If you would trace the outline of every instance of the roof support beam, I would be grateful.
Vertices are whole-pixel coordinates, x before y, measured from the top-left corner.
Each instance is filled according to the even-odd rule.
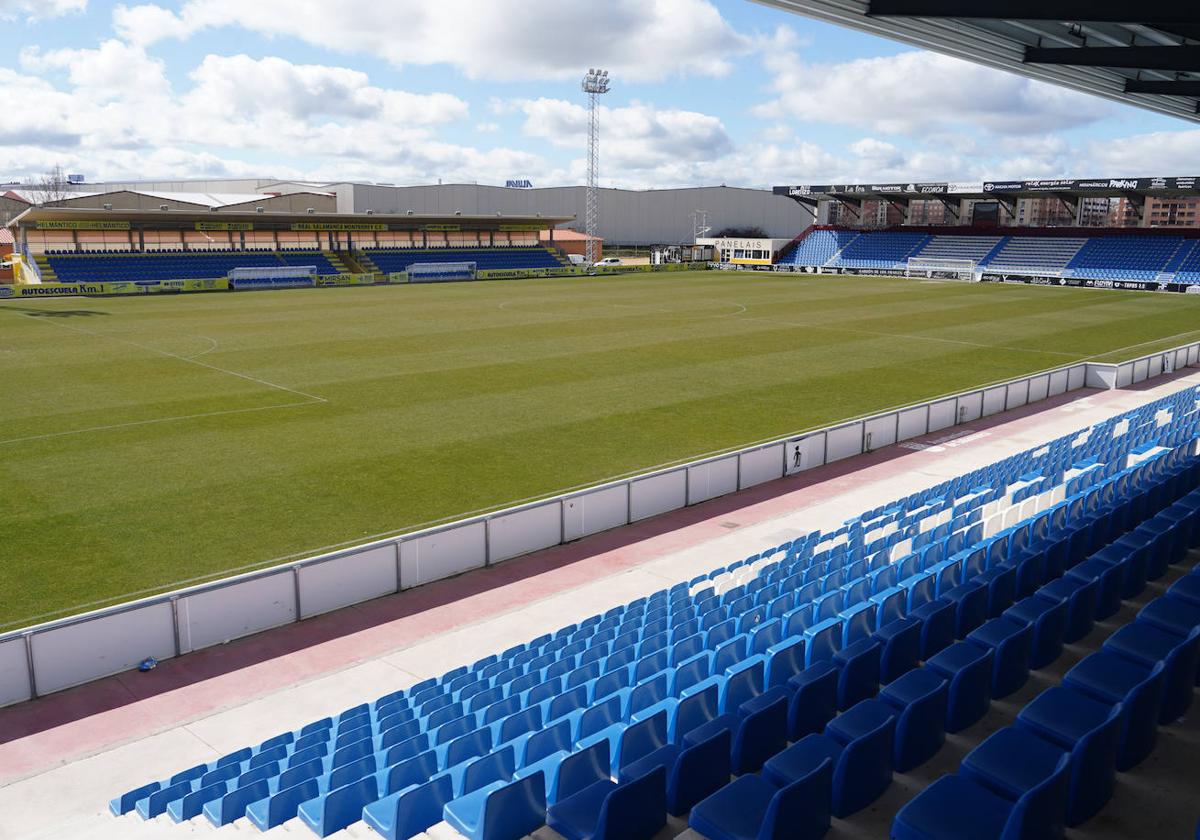
[[[1154,46],[1053,48],[1037,47],[1026,47],[1024,61],[1028,64],[1061,65],[1177,71],[1200,71],[1200,46]]]
[[[1200,80],[1147,81],[1143,80],[1128,80],[1125,85],[1125,92],[1134,93],[1191,96],[1200,97]]]
[[[1141,2],[1126,0],[870,0],[867,13],[873,16],[970,18],[981,19],[1038,20],[1081,22],[1140,23],[1151,25],[1200,24],[1200,11],[1195,4],[1177,0],[1145,0]]]

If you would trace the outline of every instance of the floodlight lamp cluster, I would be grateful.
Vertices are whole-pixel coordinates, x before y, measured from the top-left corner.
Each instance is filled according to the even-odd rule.
[[[592,94],[601,94],[609,92],[609,76],[608,71],[590,68],[584,78],[582,84],[582,90],[587,93]]]

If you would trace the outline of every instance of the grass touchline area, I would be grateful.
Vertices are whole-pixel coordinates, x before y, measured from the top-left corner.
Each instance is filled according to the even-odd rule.
[[[1191,296],[852,277],[733,272],[686,273],[136,298],[54,299],[0,303],[0,480],[7,493],[0,515],[0,630],[486,512],[1079,361],[1114,361],[1177,345],[1195,330],[1200,301]]]

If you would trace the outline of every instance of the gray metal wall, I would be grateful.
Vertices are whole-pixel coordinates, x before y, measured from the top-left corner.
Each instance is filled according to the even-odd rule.
[[[338,212],[416,213],[515,214],[577,217],[575,227],[582,228],[585,211],[585,188],[581,186],[530,189],[517,189],[475,184],[455,184],[399,187],[387,185],[347,183],[309,184],[264,179],[193,180],[95,183],[78,186],[80,191],[97,192],[125,189],[137,191],[231,193],[320,191],[335,193]],[[600,236],[609,243],[643,245],[692,243],[694,231],[692,213],[697,209],[708,210],[707,222],[712,234],[728,226],[762,228],[768,238],[792,238],[813,222],[813,216],[803,205],[769,191],[733,187],[704,187],[639,191],[607,189],[600,190]]]
[[[611,244],[636,244],[640,245],[690,243],[693,238],[693,210],[708,210],[707,223],[714,233],[727,226],[760,226],[769,238],[791,238],[812,223],[812,215],[798,203],[768,191],[726,187],[695,188],[640,191],[605,189],[600,190],[600,236]],[[516,214],[574,215],[578,221],[573,227],[582,227],[585,210],[585,187],[518,189],[469,184],[459,184],[400,187],[353,184],[351,207],[339,206],[339,210],[360,213],[370,210],[380,213],[413,213]]]

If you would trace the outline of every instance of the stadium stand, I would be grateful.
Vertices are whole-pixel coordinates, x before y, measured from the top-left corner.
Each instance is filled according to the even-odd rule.
[[[316,274],[330,275],[338,273],[326,255],[320,251],[236,252],[177,252],[78,254],[51,253],[47,255],[47,262],[54,278],[61,282],[141,281],[224,277],[235,268],[294,266],[314,266]]]
[[[365,249],[362,253],[383,273],[404,272],[413,263],[456,262],[474,262],[479,270],[529,268],[560,268],[564,263],[546,247],[520,247],[482,248],[398,249]]]
[[[1200,246],[1200,241],[1193,241],[1190,248],[1179,255],[1179,265],[1175,270],[1178,279],[1183,282],[1200,282]]]
[[[814,227],[781,253],[777,265],[896,271],[906,267],[910,259],[933,260],[971,260],[981,269],[1012,274],[1059,276],[1092,279],[1154,280],[1167,275],[1180,282],[1200,281],[1200,240],[1175,236],[1126,234],[1085,237],[1081,236],[938,234],[893,230],[862,232],[842,229]]]
[[[1156,278],[1183,246],[1185,240],[1176,237],[1122,236],[1089,239],[1066,267],[1072,276],[1096,279],[1119,279],[1150,280]]]
[[[711,839],[773,836],[780,824],[799,837],[820,837],[831,821],[866,808],[888,789],[894,773],[928,762],[946,738],[982,718],[994,700],[1009,695],[1091,629],[1200,543],[1199,388],[1192,387],[859,515],[832,530],[812,532],[409,687],[123,793],[109,803],[112,814],[229,823],[244,816],[262,830],[298,817],[322,837],[362,820],[386,838],[412,836],[443,820],[469,838],[520,838],[545,823],[566,837],[650,838],[675,814]],[[1115,772],[1135,768],[1154,748],[1157,727],[1177,719],[1190,705],[1200,651],[1200,572],[1183,577],[1053,686],[1025,705],[1013,726],[998,731],[969,754],[957,773],[937,780],[901,809],[891,831],[897,838],[1052,836],[1097,814],[1112,794]]]
[[[932,238],[928,234],[901,232],[874,232],[863,234],[849,243],[829,264],[835,267],[863,269],[890,269],[903,268],[909,258],[918,253]]]
[[[860,234],[856,231],[822,228],[810,228],[807,234],[792,246],[786,248],[780,256],[778,263],[788,265],[819,266],[824,265]]]
[[[994,236],[935,236],[913,255],[925,259],[946,259],[969,260],[981,262],[996,250],[997,246],[1002,244],[1004,237]]]
[[[1062,237],[1023,237],[1006,237],[1004,243],[985,263],[991,270],[1050,275],[1060,274],[1064,271],[1081,248],[1088,240],[1082,238]]]

